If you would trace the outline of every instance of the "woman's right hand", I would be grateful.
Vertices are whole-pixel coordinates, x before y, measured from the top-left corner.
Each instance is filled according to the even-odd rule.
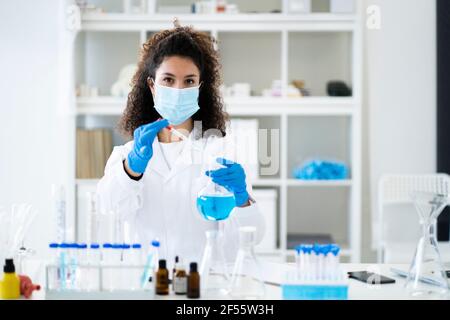
[[[134,144],[133,149],[129,153],[127,157],[127,166],[133,173],[140,174],[144,173],[148,163],[151,158],[153,154],[152,144],[156,136],[160,130],[169,125],[168,120],[164,119],[147,124],[143,125],[137,128],[134,132]]]

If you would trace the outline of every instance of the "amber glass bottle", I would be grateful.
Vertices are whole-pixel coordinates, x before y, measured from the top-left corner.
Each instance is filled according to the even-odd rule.
[[[156,274],[156,285],[155,283],[156,289],[156,294],[161,295],[168,295],[169,293],[169,273],[166,267],[166,260],[162,259],[160,260],[159,261],[159,268]]]
[[[187,295],[188,298],[199,298],[200,296],[200,276],[197,270],[197,263],[194,262],[190,264],[190,270],[188,278]]]

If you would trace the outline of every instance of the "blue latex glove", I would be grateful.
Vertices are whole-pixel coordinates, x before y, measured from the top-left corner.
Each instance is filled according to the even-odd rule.
[[[129,168],[134,172],[143,174],[151,157],[153,154],[152,144],[156,136],[160,130],[169,125],[169,120],[163,119],[147,124],[143,125],[137,128],[134,132],[134,146],[128,155],[127,159]]]
[[[212,178],[212,181],[224,187],[231,192],[233,192],[235,196],[236,206],[242,206],[246,204],[249,199],[249,195],[246,189],[246,177],[245,172],[241,165],[232,161],[221,158],[217,158],[216,161],[220,164],[225,166],[225,168],[221,168],[216,170],[206,171],[206,175]]]

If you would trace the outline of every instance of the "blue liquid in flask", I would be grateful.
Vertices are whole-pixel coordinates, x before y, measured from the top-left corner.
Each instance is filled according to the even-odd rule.
[[[224,196],[218,195],[202,195],[197,198],[197,207],[199,212],[203,215],[205,219],[215,221],[227,219],[231,212],[235,206],[235,199],[233,195],[228,195]]]

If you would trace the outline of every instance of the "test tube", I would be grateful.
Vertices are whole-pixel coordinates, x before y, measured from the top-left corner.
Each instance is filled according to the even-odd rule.
[[[127,244],[124,244],[120,247],[122,247],[122,253],[121,268],[118,270],[120,271],[119,278],[119,284],[120,282],[119,288],[125,290],[129,288],[130,286],[129,280],[129,276],[133,273],[130,272],[134,271],[130,266],[132,265],[131,256],[131,245]]]
[[[77,245],[77,259],[76,280],[76,289],[85,290],[87,285],[87,278],[88,270],[86,265],[87,261],[87,244],[83,243],[81,243]]]
[[[110,243],[104,243],[102,247],[103,247],[102,252],[102,265],[103,270],[102,277],[101,282],[102,280],[102,287],[107,290],[111,290],[113,289],[112,280],[113,275],[112,273],[112,269],[107,267],[112,265],[112,244]]]
[[[100,245],[96,243],[92,243],[89,250],[88,255],[89,273],[88,271],[89,276],[87,290],[99,290],[99,271],[101,260],[101,258]]]
[[[48,283],[49,285],[49,289],[54,290],[59,289],[58,286],[60,273],[59,270],[59,262],[58,255],[59,245],[56,243],[50,243],[49,245],[51,260],[51,266],[49,270],[49,275],[48,273],[49,279]]]
[[[111,290],[114,290],[121,289],[121,268],[117,268],[121,266],[122,254],[123,246],[124,245],[116,243],[112,245],[111,259],[111,263],[114,267],[112,270],[112,280],[111,282],[112,286]]]
[[[77,263],[77,253],[78,247],[77,243],[70,243],[68,246],[68,259],[69,263],[68,268],[68,288],[72,289],[76,289],[76,283]]]
[[[131,263],[134,267],[131,272],[131,276],[132,280],[130,281],[132,290],[137,289],[139,288],[140,284],[140,278],[141,270],[136,266],[141,266],[142,264],[142,252],[141,248],[142,248],[141,244],[136,243],[131,246],[131,247],[130,257]]]
[[[69,244],[64,242],[59,245],[60,250],[58,258],[59,262],[59,272],[60,274],[59,279],[59,283],[58,287],[62,290],[66,290],[69,276]]]

